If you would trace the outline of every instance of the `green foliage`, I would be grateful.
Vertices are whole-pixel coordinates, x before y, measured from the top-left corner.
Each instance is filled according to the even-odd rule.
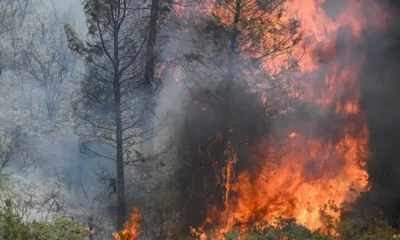
[[[67,40],[69,44],[69,47],[72,51],[82,55],[86,52],[84,51],[86,51],[84,42],[78,38],[77,33],[76,33],[71,24],[67,24],[64,26],[64,30],[67,36]]]
[[[15,213],[12,207],[12,203],[11,200],[6,200],[2,209],[0,212],[0,234],[4,239],[13,240],[28,240],[33,239],[31,236],[30,232],[29,225],[23,222],[22,218]]]
[[[59,218],[50,223],[40,222],[35,221],[31,223],[24,221],[22,217],[13,210],[12,201],[8,199],[4,203],[4,205],[0,211],[0,236],[8,240],[88,240],[90,236],[89,232],[80,226],[65,218]]]
[[[275,226],[263,227],[256,227],[245,233],[244,233],[242,237],[240,235],[237,231],[230,232],[224,234],[225,240],[264,240],[268,239],[289,240],[322,240],[329,239],[324,237],[318,232],[312,232],[308,229],[295,223],[295,219],[286,219],[278,218]]]
[[[276,227],[269,227],[264,230],[264,234],[268,237],[274,239],[294,239],[303,240],[307,239],[312,240],[321,240],[325,239],[318,231],[314,232],[312,232],[308,229],[303,226],[296,224],[295,219],[288,219],[278,218],[276,221]]]
[[[60,218],[51,223],[36,222],[36,221],[31,224],[32,233],[35,237],[35,239],[42,240],[48,240],[52,239],[56,240],[80,240],[89,239],[90,233],[86,230],[85,230],[80,226],[74,223],[66,218]]]
[[[394,234],[398,235],[395,231],[387,222],[374,219],[353,218],[349,218],[341,221],[339,228],[339,232],[342,239],[347,240],[369,240],[392,239]]]
[[[6,167],[7,163],[7,155],[9,154],[10,150],[9,145],[10,147],[10,139],[6,138],[3,134],[1,135],[0,136],[0,164],[1,166],[5,165]],[[0,177],[2,173],[3,172],[0,172]]]
[[[230,232],[226,233],[225,232],[224,236],[226,240],[238,240],[240,236],[239,232],[235,231]]]
[[[270,226],[265,228],[256,228],[249,231],[241,236],[238,231],[234,231],[224,234],[225,240],[267,240],[271,239],[278,240],[329,240],[333,239],[348,240],[379,240],[392,239],[396,232],[387,222],[374,219],[353,218],[343,219],[336,230],[339,236],[335,237],[323,235],[318,231],[313,232],[306,228],[295,223],[295,219],[286,219],[278,218],[274,227]]]

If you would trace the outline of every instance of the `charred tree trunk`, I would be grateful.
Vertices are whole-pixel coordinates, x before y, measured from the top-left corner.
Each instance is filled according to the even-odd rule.
[[[217,165],[216,171],[221,175],[224,168],[228,169],[229,162],[231,161],[230,156],[226,155],[226,151],[229,147],[229,143],[232,139],[231,138],[232,117],[234,106],[232,97],[234,97],[232,90],[233,85],[235,80],[235,62],[236,54],[235,54],[237,42],[237,25],[239,22],[241,11],[241,0],[236,0],[236,5],[233,25],[233,29],[231,33],[229,50],[228,57],[228,68],[225,81],[225,104],[224,115],[225,123],[222,130],[223,136],[222,144],[224,151],[221,152],[222,158],[224,161]],[[222,198],[223,200],[220,204],[221,208],[225,208],[226,204],[229,200],[229,191],[227,183],[223,183],[221,187],[224,193],[222,193],[223,197]],[[230,182],[230,179],[225,180]]]
[[[148,29],[147,49],[146,62],[144,76],[144,97],[146,103],[150,103],[150,107],[152,107],[153,90],[153,86],[155,66],[156,57],[155,48],[157,36],[157,23],[159,16],[159,0],[152,0],[150,18]],[[146,153],[151,155],[153,152],[153,137],[152,139],[153,131],[153,120],[151,117],[148,119],[146,119],[148,128],[150,133],[150,137],[149,141],[145,143],[145,145],[143,149]]]
[[[235,59],[235,54],[237,38],[237,25],[239,22],[241,11],[240,13],[241,7],[241,0],[237,0],[236,2],[236,6],[233,25],[233,30],[231,34],[230,44],[230,48],[228,58],[228,69],[226,79],[226,88],[229,92],[233,84],[234,80]]]
[[[124,173],[123,150],[123,140],[122,136],[123,132],[122,127],[121,104],[121,90],[119,72],[119,36],[119,28],[118,23],[116,20],[114,23],[114,78],[113,85],[114,95],[115,121],[116,127],[116,146],[117,178],[117,192],[118,196],[117,203],[117,229],[118,231],[122,230],[126,219],[126,209],[124,181]]]
[[[231,33],[230,42],[230,46],[228,56],[228,68],[224,83],[225,85],[225,90],[226,122],[226,126],[223,130],[223,132],[226,138],[228,136],[229,128],[229,123],[231,112],[231,90],[233,86],[235,75],[235,60],[236,54],[235,56],[237,37],[237,25],[239,22],[241,11],[240,13],[241,5],[241,0],[236,0],[236,5],[233,25],[233,29]]]
[[[147,94],[151,95],[152,93],[152,85],[154,76],[155,62],[155,47],[157,35],[157,23],[159,15],[159,0],[152,0],[151,10],[150,17],[148,33],[147,46],[147,53],[144,79],[147,92]]]
[[[160,235],[159,240],[164,240],[164,231],[165,215],[165,203],[164,201],[162,213],[161,215],[160,228]]]

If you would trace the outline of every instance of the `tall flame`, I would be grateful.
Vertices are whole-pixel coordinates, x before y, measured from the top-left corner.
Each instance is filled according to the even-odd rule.
[[[281,134],[287,136],[283,149],[279,149],[284,155],[274,167],[264,159],[253,159],[261,169],[257,177],[248,171],[241,173],[234,184],[231,180],[233,165],[241,159],[231,156],[221,174],[225,179],[225,208],[223,212],[218,212],[216,207],[210,207],[205,225],[213,223],[217,235],[238,228],[244,230],[257,221],[263,221],[271,225],[276,217],[295,218],[298,223],[312,230],[319,229],[329,231],[324,225],[323,216],[329,214],[337,225],[340,215],[340,205],[355,200],[361,192],[368,190],[368,174],[365,169],[366,162],[370,154],[368,149],[369,135],[365,114],[359,106],[360,92],[358,80],[367,52],[360,48],[363,29],[373,27],[377,30],[383,29],[384,23],[375,23],[371,26],[364,13],[366,8],[377,15],[382,15],[374,1],[366,1],[348,0],[344,10],[335,17],[329,17],[324,8],[325,0],[294,0],[288,2],[283,17],[300,21],[304,36],[303,43],[307,46],[305,55],[300,64],[300,78],[306,87],[305,93],[301,98],[302,102],[315,102],[325,114],[333,114],[338,120],[332,120],[322,134],[313,134],[313,130],[321,128],[320,122],[309,119],[305,122],[298,121],[292,127],[281,130]],[[264,67],[270,72],[283,63],[282,58],[277,57],[274,61],[265,63]],[[232,14],[217,9],[216,13],[226,22],[232,22]],[[263,39],[267,49],[276,39]],[[304,53],[300,47],[294,52],[299,55]],[[267,144],[261,143],[256,148],[261,148]],[[266,142],[272,142],[271,138],[265,138]],[[229,198],[231,191],[235,197]]]
[[[240,160],[228,143],[224,154],[229,157],[217,178],[224,189],[223,197],[224,208],[222,212],[215,206],[210,206],[204,226],[197,226],[201,232],[208,223],[213,227],[213,239],[217,239],[221,234],[236,228],[245,230],[259,221],[272,225],[276,217],[295,218],[298,223],[312,230],[318,229],[332,233],[325,225],[324,216],[329,215],[333,217],[334,224],[338,223],[340,216],[340,206],[345,203],[354,201],[361,192],[368,191],[368,174],[364,167],[370,155],[368,147],[369,135],[365,114],[359,104],[360,96],[359,75],[367,55],[366,51],[362,47],[362,34],[365,29],[384,30],[384,20],[371,23],[365,14],[383,16],[374,0],[352,0],[340,1],[344,8],[333,15],[327,13],[328,4],[338,2],[333,0],[293,0],[287,2],[285,7],[286,11],[269,13],[285,20],[295,19],[299,21],[303,33],[302,44],[296,44],[283,38],[266,36],[260,39],[260,54],[256,51],[248,51],[249,57],[259,57],[264,52],[274,48],[274,44],[284,44],[288,48],[295,47],[294,52],[287,52],[297,57],[304,56],[299,64],[300,73],[297,77],[305,87],[305,92],[300,99],[305,103],[314,103],[322,113],[321,119],[310,117],[306,119],[299,119],[289,127],[279,129],[279,134],[284,137],[284,147],[276,148],[275,139],[270,136],[251,148],[262,149],[269,146],[266,152],[280,152],[278,161],[253,157],[253,163],[261,168],[256,172],[244,171],[235,177],[234,166]],[[232,25],[235,1],[226,1],[233,6],[228,9],[214,8],[216,0],[207,0],[209,8],[199,10],[205,14],[213,14],[219,16],[221,23]],[[272,75],[288,61],[283,54],[262,63],[262,67]],[[130,235],[134,240],[138,235],[138,223],[139,215],[134,213],[127,229],[120,233]],[[267,31],[291,31],[291,28],[283,29],[276,23]],[[259,5],[259,0],[249,0],[248,5]],[[181,13],[185,16],[185,11],[181,9]],[[242,48],[250,49],[246,44]]]

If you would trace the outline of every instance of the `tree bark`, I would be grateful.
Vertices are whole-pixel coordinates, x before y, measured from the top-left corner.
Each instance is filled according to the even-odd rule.
[[[241,11],[241,0],[236,0],[236,8],[234,18],[233,26],[233,30],[231,34],[230,42],[230,46],[228,56],[228,68],[225,80],[225,107],[224,112],[225,124],[222,130],[224,135],[224,140],[225,146],[228,147],[228,143],[230,140],[230,128],[232,120],[231,116],[233,107],[232,104],[232,92],[231,92],[235,78],[235,60],[236,56],[235,54],[237,39],[237,25],[239,22]],[[229,197],[229,193],[227,188],[225,185],[221,188],[228,192],[224,200],[226,206]],[[221,164],[225,167],[229,167],[227,166],[229,159],[225,159],[225,162]],[[219,173],[222,169],[218,169]]]
[[[117,230],[120,231],[123,229],[126,218],[126,204],[125,199],[124,176],[123,148],[123,138],[122,136],[123,132],[122,127],[121,104],[121,89],[119,75],[119,42],[119,36],[118,21],[114,21],[114,79],[113,83],[114,93],[114,103],[116,118],[116,151],[117,173],[117,193],[118,197],[117,202]]]
[[[148,29],[147,49],[145,70],[144,75],[144,96],[145,100],[151,103],[153,96],[153,86],[155,66],[155,59],[156,57],[155,48],[157,37],[157,23],[159,15],[159,0],[152,0],[150,19]],[[148,142],[144,143],[143,149],[148,155],[152,155],[153,151],[153,139],[152,135],[154,134],[153,118],[151,117],[148,119],[146,119],[150,138]],[[152,107],[152,104],[149,105]]]
[[[151,91],[147,93],[152,95],[152,90],[151,86],[153,82],[155,65],[155,47],[157,35],[157,24],[159,12],[159,0],[152,0],[151,10],[150,17],[148,33],[147,48],[147,53],[145,71],[144,76],[145,84],[148,89],[146,89]]]
[[[230,49],[228,57],[228,68],[226,80],[226,87],[228,91],[230,90],[233,84],[234,78],[235,59],[235,55],[237,36],[237,25],[239,22],[241,11],[240,13],[241,7],[241,0],[236,0],[236,6],[234,19],[233,26],[233,30],[231,34]]]

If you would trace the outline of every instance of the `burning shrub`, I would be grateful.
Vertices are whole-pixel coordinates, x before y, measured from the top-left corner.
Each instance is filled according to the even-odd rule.
[[[278,42],[280,29],[270,29],[268,38],[262,30],[259,36],[253,36],[252,31],[242,38],[243,32],[237,18],[232,17],[233,12],[222,7],[213,12],[218,24],[207,24],[198,41],[193,43],[194,47],[193,54],[187,56],[189,62],[185,76],[193,85],[202,87],[193,89],[196,101],[190,102],[184,110],[186,116],[177,144],[180,151],[181,169],[179,174],[183,192],[182,203],[185,207],[187,222],[201,232],[215,231],[217,236],[237,228],[243,233],[257,222],[272,222],[275,217],[296,218],[296,222],[313,231],[320,230],[332,235],[339,225],[341,209],[324,207],[331,202],[338,206],[346,202],[353,202],[361,193],[368,190],[368,174],[364,166],[370,157],[369,144],[369,131],[364,111],[360,106],[359,73],[367,54],[361,48],[361,31],[370,27],[364,22],[363,3],[354,0],[348,2],[347,6],[336,21],[328,17],[320,2],[311,1],[290,1],[286,11],[270,15],[271,19],[301,19],[300,27],[304,30],[304,38],[299,38],[302,44],[289,45],[289,56],[305,56],[300,63],[273,57],[259,64],[248,59],[275,49],[270,45]],[[251,86],[247,88],[264,94],[255,94],[242,88],[224,91],[236,84]],[[229,42],[238,48],[228,50]],[[301,79],[302,85],[293,83],[295,79]],[[212,43],[215,38],[221,38],[220,42]],[[274,74],[275,70],[289,74]],[[255,26],[251,24],[243,22],[243,26]],[[228,30],[234,33],[222,36]],[[300,74],[294,74],[293,70],[299,70]],[[304,52],[303,44],[308,47]],[[250,51],[241,52],[243,48]]]
[[[138,209],[134,209],[134,210],[131,215],[131,217],[124,225],[124,229],[121,231],[117,233],[113,233],[114,239],[119,240],[135,240],[140,234],[141,217],[139,212]]]
[[[250,146],[255,144],[268,133],[271,120],[264,112],[261,97],[256,94],[242,90],[238,90],[225,96],[228,102],[220,101],[216,98],[211,98],[201,105],[197,102],[189,102],[185,110],[186,116],[183,127],[176,143],[180,151],[181,168],[178,174],[181,187],[183,191],[182,198],[182,206],[185,206],[187,221],[192,226],[199,226],[204,223],[211,205],[217,209],[222,210],[229,194],[229,185],[237,180],[237,174],[244,170],[256,171],[255,165],[250,164],[252,154]],[[199,90],[206,96],[208,90]]]

